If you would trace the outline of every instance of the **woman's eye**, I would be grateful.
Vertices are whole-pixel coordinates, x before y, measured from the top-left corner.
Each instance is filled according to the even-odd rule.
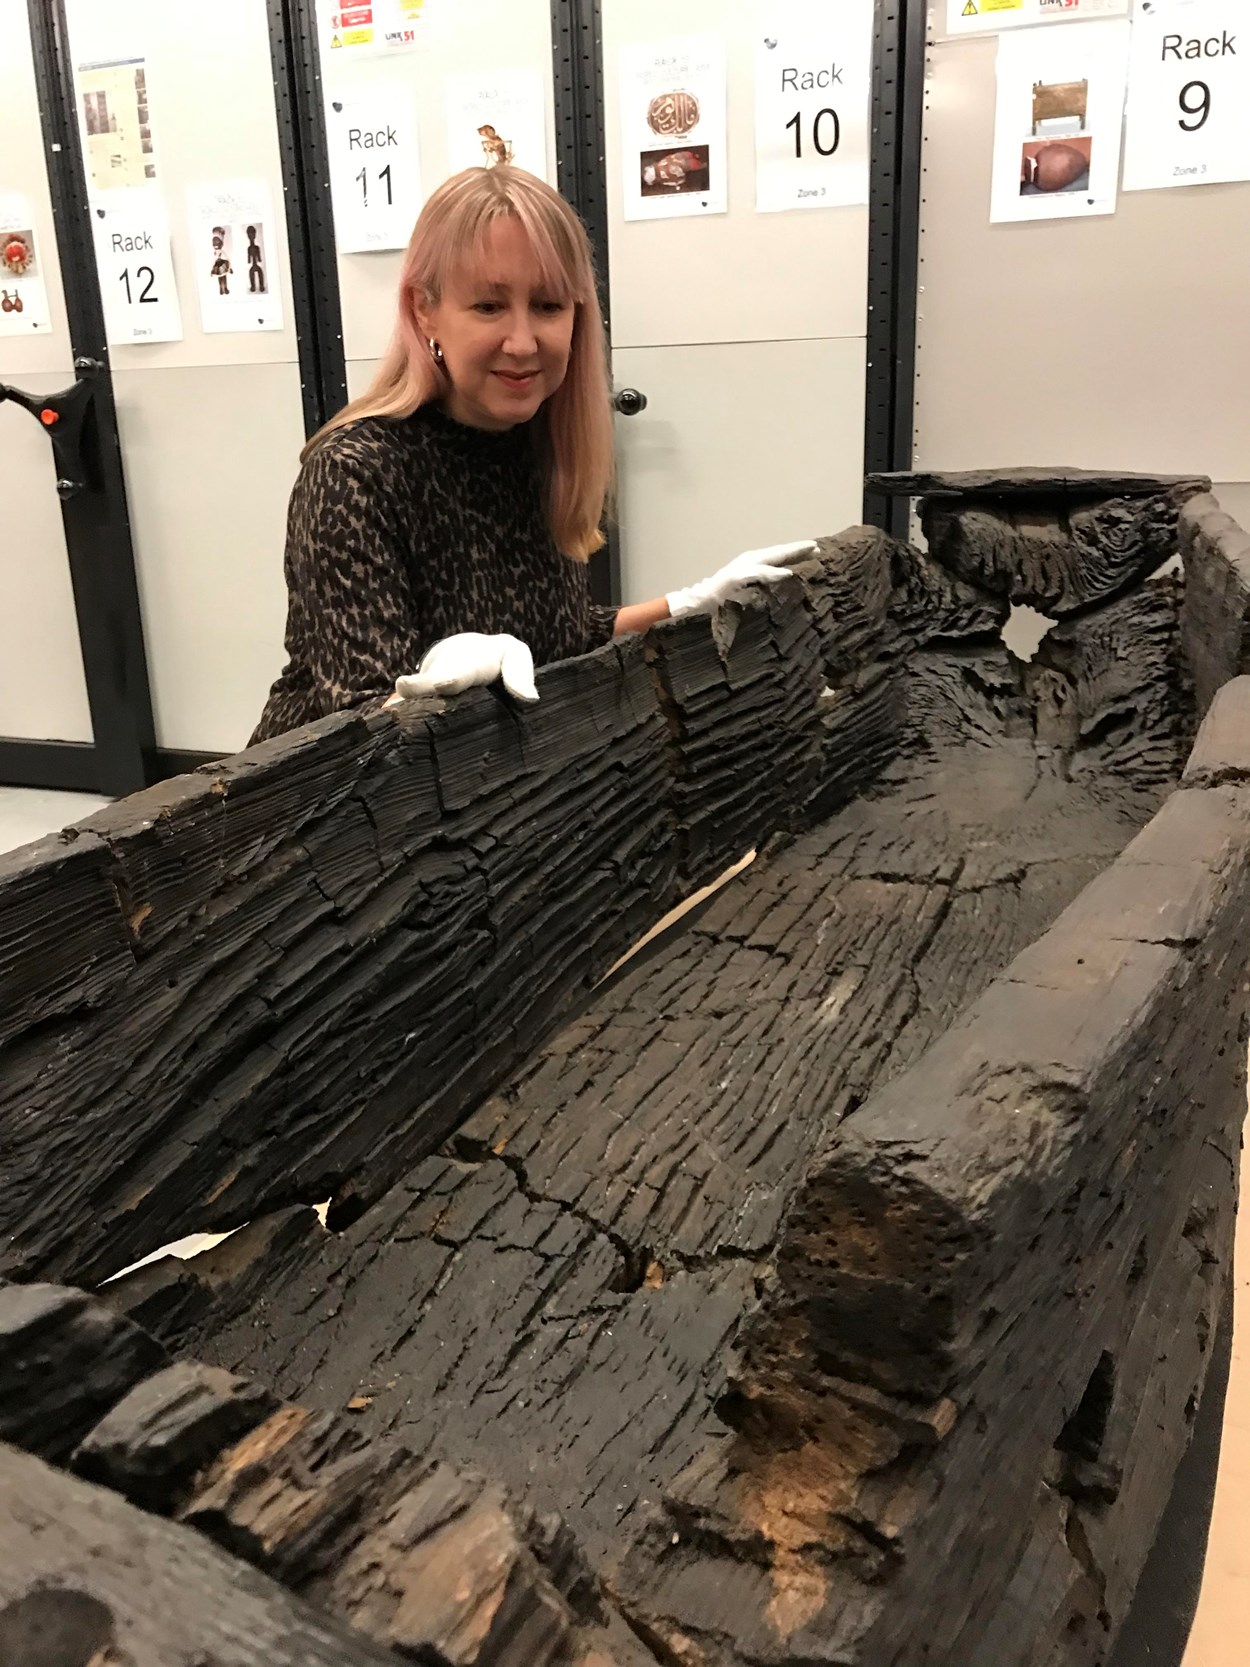
[[[488,301],[481,301],[474,304],[474,310],[482,314],[491,315],[499,311],[499,303]]]
[[[538,310],[542,313],[549,316],[557,315],[565,310],[565,304],[560,301],[544,301],[537,304]]]

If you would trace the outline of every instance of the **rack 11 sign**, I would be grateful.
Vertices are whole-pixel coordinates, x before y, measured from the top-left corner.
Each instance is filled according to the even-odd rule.
[[[771,13],[756,41],[756,111],[757,211],[766,212],[867,203],[869,191],[869,152],[868,131],[873,21],[873,0],[849,0],[818,18],[789,7]]]
[[[1245,0],[1154,0],[1148,9],[1140,4],[1135,14],[1130,62],[1123,183],[1124,190],[1168,188],[1250,179],[1250,11]]]
[[[373,84],[367,92],[340,99],[332,98],[326,110],[336,242],[340,254],[405,248],[422,203],[416,113],[411,87],[401,82]]]

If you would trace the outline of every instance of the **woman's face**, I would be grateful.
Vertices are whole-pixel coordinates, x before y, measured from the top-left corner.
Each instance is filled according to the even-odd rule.
[[[568,366],[574,321],[574,306],[546,288],[527,237],[518,219],[508,214],[490,225],[481,266],[453,275],[437,305],[417,313],[423,332],[439,344],[452,388],[444,402],[450,415],[464,424],[501,431],[531,418],[564,381]]]

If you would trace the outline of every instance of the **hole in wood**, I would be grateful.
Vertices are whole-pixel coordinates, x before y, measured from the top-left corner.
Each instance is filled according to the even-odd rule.
[[[1001,637],[1007,648],[1020,660],[1033,661],[1042,640],[1054,627],[1057,621],[1025,604],[1013,604],[1007,620],[1002,628]]]

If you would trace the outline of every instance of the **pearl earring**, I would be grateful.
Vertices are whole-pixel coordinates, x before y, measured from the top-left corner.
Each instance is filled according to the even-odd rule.
[[[440,345],[434,338],[428,338],[428,345],[432,356],[437,364],[441,366],[444,362],[444,356]]]

